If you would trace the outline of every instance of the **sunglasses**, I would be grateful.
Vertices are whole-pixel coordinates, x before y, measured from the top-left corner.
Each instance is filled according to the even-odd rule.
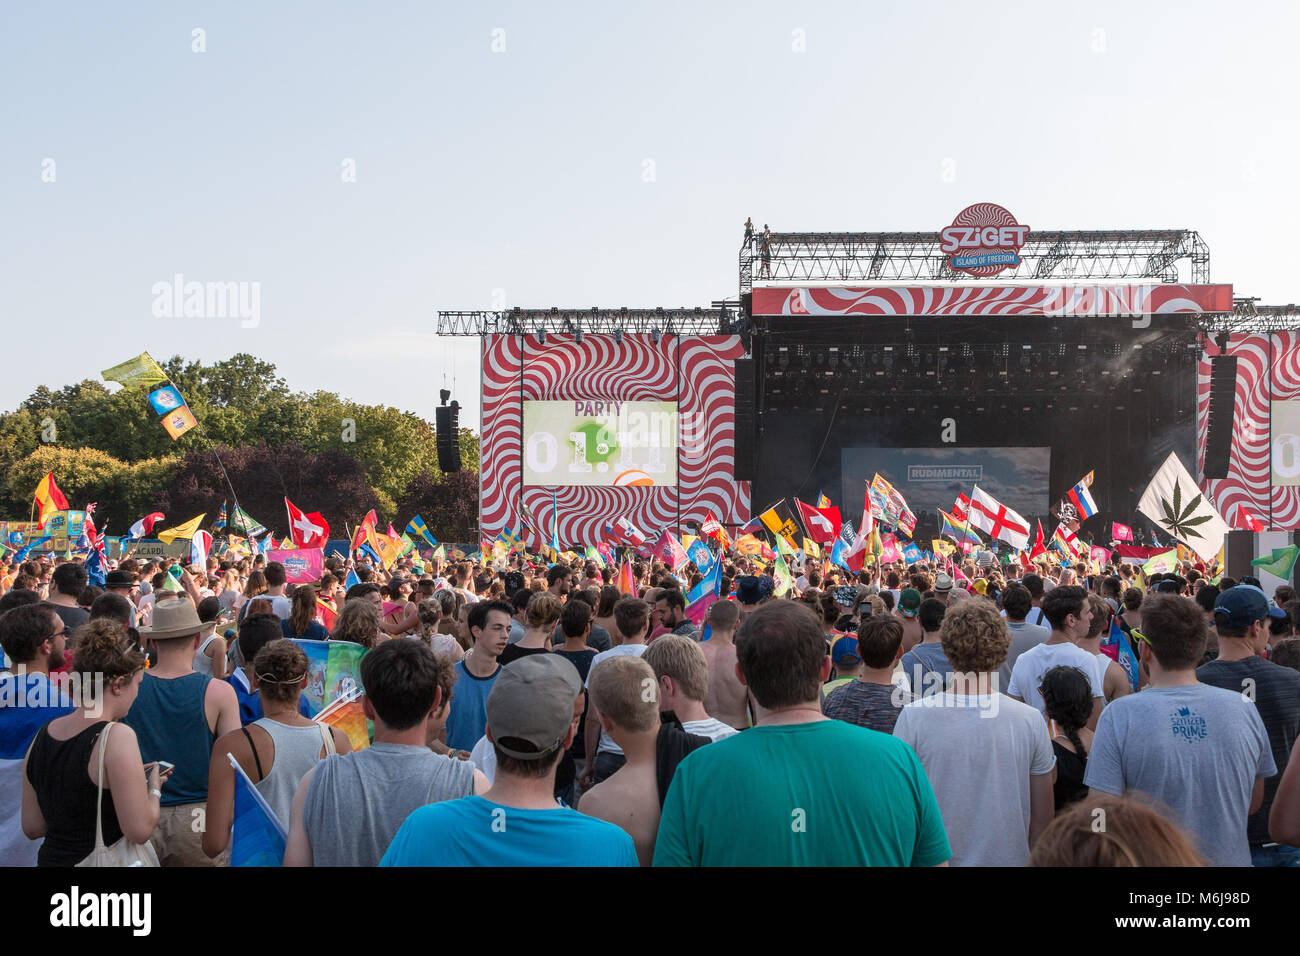
[[[1148,645],[1149,646],[1154,647],[1153,646],[1149,638],[1136,629],[1130,629],[1131,636]]]

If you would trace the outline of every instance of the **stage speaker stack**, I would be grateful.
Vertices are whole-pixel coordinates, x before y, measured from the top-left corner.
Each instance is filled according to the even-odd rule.
[[[1204,476],[1208,479],[1222,479],[1228,476],[1229,462],[1231,447],[1238,358],[1234,356],[1215,356],[1210,359],[1211,365],[1211,375],[1204,466]]]
[[[454,401],[449,405],[443,404],[435,409],[435,422],[437,450],[439,467],[445,473],[459,472],[462,468],[458,436],[459,429],[458,424],[459,403]]]
[[[734,479],[738,481],[752,481],[754,477],[756,444],[755,387],[755,358],[743,358],[735,360],[735,454]]]

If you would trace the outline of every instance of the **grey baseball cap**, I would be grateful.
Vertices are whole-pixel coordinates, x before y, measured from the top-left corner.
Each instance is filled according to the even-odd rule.
[[[574,718],[574,703],[584,686],[575,666],[559,654],[536,654],[520,658],[505,666],[497,678],[486,702],[486,717],[493,741],[502,753],[519,760],[531,761],[548,757],[563,741]],[[520,749],[523,744],[531,745],[531,749]]]

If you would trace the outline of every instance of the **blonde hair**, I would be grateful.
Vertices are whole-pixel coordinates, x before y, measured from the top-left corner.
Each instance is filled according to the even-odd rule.
[[[602,715],[621,728],[637,732],[651,732],[659,726],[658,690],[654,670],[641,657],[619,656],[603,660],[590,671],[588,688],[591,706]]]
[[[562,610],[562,603],[557,596],[546,591],[542,591],[533,595],[529,600],[526,610],[527,627],[535,629],[544,628],[553,628],[559,621]]]
[[[1030,867],[1081,866],[1110,867],[1201,867],[1206,865],[1187,835],[1165,816],[1147,804],[1134,798],[1095,794],[1062,810],[1042,833],[1029,858]]]
[[[694,701],[704,701],[708,690],[708,667],[706,658],[696,642],[681,635],[667,634],[659,637],[648,646],[643,658],[652,668],[656,677],[669,676],[679,684],[684,695]]]

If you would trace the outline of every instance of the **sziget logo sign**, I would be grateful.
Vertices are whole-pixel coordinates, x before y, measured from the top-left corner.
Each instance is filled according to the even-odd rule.
[[[959,212],[952,223],[940,232],[940,250],[949,257],[948,264],[951,268],[982,277],[993,276],[1006,269],[1017,267],[1021,262],[1019,251],[1027,240],[1030,230],[1029,225],[1019,224],[1011,213],[1001,206],[990,203],[976,203]]]

